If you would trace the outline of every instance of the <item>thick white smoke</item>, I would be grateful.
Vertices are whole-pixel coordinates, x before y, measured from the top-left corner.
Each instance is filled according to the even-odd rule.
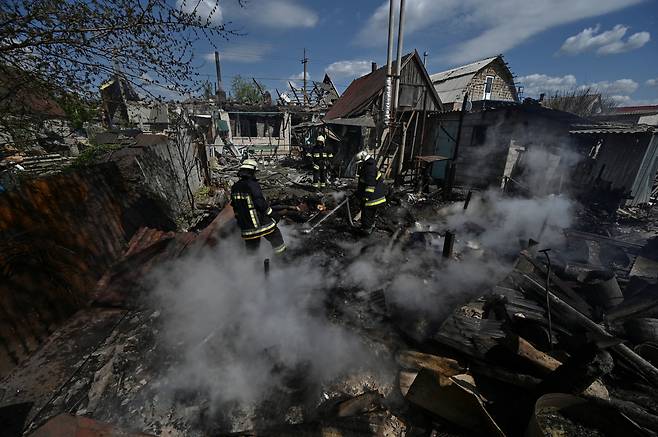
[[[309,385],[319,385],[350,372],[381,368],[358,335],[329,320],[326,315],[325,298],[335,283],[335,277],[321,267],[322,258],[310,257],[283,265],[273,260],[269,276],[264,275],[263,258],[272,254],[269,244],[264,240],[259,256],[246,256],[243,243],[237,234],[220,241],[218,247],[198,257],[184,257],[155,272],[152,279],[157,307],[162,308],[163,331],[159,338],[180,355],[164,386],[172,390],[197,391],[209,396],[215,409],[233,402],[245,405],[265,400],[276,390],[284,389],[289,371],[298,369]]]

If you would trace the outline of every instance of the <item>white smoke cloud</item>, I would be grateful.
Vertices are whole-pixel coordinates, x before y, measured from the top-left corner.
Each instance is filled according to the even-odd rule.
[[[199,257],[184,257],[157,271],[152,279],[156,304],[162,309],[163,331],[160,337],[178,356],[179,363],[172,368],[163,386],[172,391],[191,390],[203,392],[210,398],[215,410],[237,403],[245,407],[265,400],[278,390],[286,390],[286,378],[296,370],[302,369],[308,386],[326,384],[347,373],[353,374],[364,370],[380,372],[382,358],[376,359],[357,334],[327,319],[325,304],[327,294],[336,283],[336,277],[328,274],[322,257],[312,257],[284,265],[273,262],[270,276],[265,277],[262,261],[271,248],[264,240],[260,256],[247,256],[240,238],[234,235],[223,239],[217,248]],[[295,238],[288,233],[286,243],[295,245]]]

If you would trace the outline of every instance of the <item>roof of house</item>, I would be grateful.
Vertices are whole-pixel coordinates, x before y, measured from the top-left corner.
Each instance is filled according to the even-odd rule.
[[[347,117],[363,106],[375,96],[384,88],[386,80],[386,68],[380,68],[380,69],[354,80],[326,114],[324,119],[331,119]]]
[[[370,103],[384,88],[386,84],[386,66],[383,66],[373,72],[354,80],[326,114],[324,118],[326,120],[351,117]],[[423,65],[417,52],[416,51],[403,55],[401,68],[405,68],[408,63],[414,60],[421,66]],[[425,72],[426,80],[429,87],[433,89],[430,78],[423,66],[421,70]],[[436,99],[437,107],[440,107],[441,102],[437,94],[433,93],[431,94]]]
[[[477,61],[470,64],[465,65],[441,72],[430,75],[432,82],[439,82],[470,74],[474,74],[476,73],[488,65],[500,56],[500,55],[488,58]]]
[[[610,113],[615,114],[639,114],[658,113],[658,105],[648,105],[646,106],[636,106],[616,107],[611,109]]]
[[[465,65],[431,75],[430,78],[440,98],[443,103],[454,103],[462,100],[468,86],[471,81],[478,72],[498,59],[502,59],[502,54],[497,56],[484,59]]]
[[[585,134],[627,134],[650,133],[656,133],[658,129],[655,127],[647,125],[635,125],[631,126],[625,125],[603,124],[596,124],[592,125],[574,125],[574,129],[569,131],[572,134],[577,134],[581,135]]]

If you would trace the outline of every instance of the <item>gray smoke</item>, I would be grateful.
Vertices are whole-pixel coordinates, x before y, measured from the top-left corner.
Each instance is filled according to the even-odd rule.
[[[273,390],[284,388],[286,375],[281,369],[303,368],[305,376],[314,383],[321,384],[346,373],[368,367],[376,368],[373,358],[357,335],[327,319],[324,302],[326,293],[335,285],[335,279],[319,266],[318,258],[309,257],[284,266],[274,263],[267,279],[263,271],[263,258],[272,252],[265,241],[260,256],[246,256],[240,236],[232,236],[222,240],[217,248],[199,257],[181,258],[154,275],[154,295],[163,311],[164,326],[161,338],[168,343],[172,350],[179,351],[179,364],[171,371],[167,385],[171,389],[200,390],[207,393],[215,404],[233,402],[248,404],[266,399]]]

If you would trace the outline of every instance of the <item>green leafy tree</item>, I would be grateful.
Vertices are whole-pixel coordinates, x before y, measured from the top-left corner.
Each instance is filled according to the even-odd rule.
[[[199,11],[201,1],[195,0],[1,0],[0,5],[0,131],[5,131],[12,126],[27,127],[37,122],[29,117],[34,111],[34,107],[25,107],[21,102],[56,98],[72,92],[88,99],[96,97],[99,84],[113,74],[118,66],[124,77],[146,93],[159,88],[184,93],[199,91],[200,82],[192,64],[194,43],[203,38],[212,44],[219,38],[226,39],[235,33],[214,19],[218,13],[220,0],[203,0],[204,16]],[[231,0],[242,5],[242,0]]]
[[[237,74],[232,81],[232,92],[234,100],[240,103],[247,104],[259,104],[263,103],[263,96],[257,85],[252,81],[247,80]]]

